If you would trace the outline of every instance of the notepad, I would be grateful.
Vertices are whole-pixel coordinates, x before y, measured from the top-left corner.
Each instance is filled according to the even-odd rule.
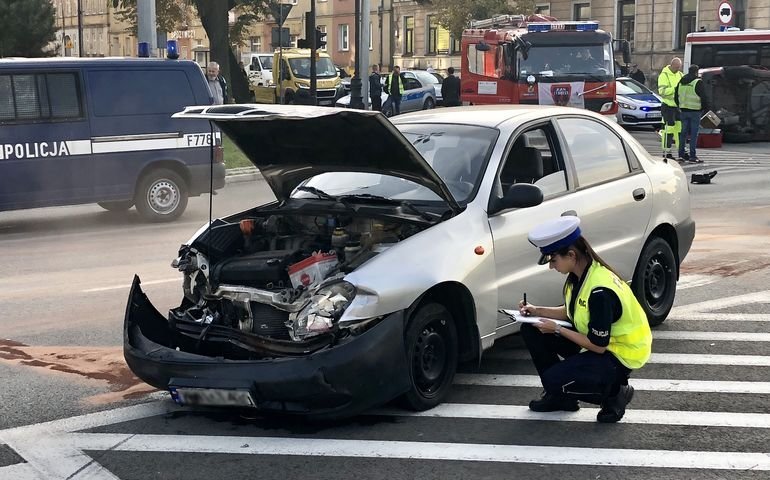
[[[546,319],[554,322],[559,325],[566,327],[573,327],[572,323],[565,321],[551,318],[535,316],[524,316],[518,310],[498,309],[499,312],[507,315],[512,318],[515,322],[524,323],[528,323],[533,324],[542,323],[542,319]]]

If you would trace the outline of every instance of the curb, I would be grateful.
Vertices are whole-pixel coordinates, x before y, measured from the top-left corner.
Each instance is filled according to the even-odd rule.
[[[226,184],[253,181],[264,181],[263,177],[256,167],[245,167],[241,168],[227,169],[225,180]]]

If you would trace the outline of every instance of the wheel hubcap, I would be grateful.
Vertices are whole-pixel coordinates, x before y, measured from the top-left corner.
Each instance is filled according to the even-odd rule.
[[[648,263],[645,273],[645,289],[649,304],[653,307],[657,306],[663,300],[667,290],[668,285],[667,270],[658,256],[654,256]]]
[[[446,369],[448,361],[447,357],[448,353],[445,335],[446,322],[442,320],[436,320],[425,327],[418,337],[413,349],[413,366],[415,383],[421,394],[427,397],[432,396],[442,385],[446,375]]]
[[[177,186],[169,180],[163,179],[155,182],[148,191],[148,203],[152,210],[159,214],[165,214],[174,210],[179,202],[179,195]]]

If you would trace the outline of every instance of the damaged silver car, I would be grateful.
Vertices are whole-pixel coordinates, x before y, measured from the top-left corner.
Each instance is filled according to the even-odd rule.
[[[459,361],[475,360],[499,338],[519,329],[497,310],[515,306],[524,291],[537,303],[557,303],[561,292],[560,278],[536,263],[538,252],[526,241],[527,230],[544,219],[562,215],[580,215],[590,240],[633,286],[652,324],[662,323],[673,304],[680,265],[694,237],[686,179],[679,165],[654,159],[627,133],[590,112],[554,107],[480,107],[404,115],[392,123],[377,112],[294,106],[233,105],[189,108],[176,117],[211,120],[226,133],[257,166],[278,200],[209,223],[184,244],[172,266],[184,273],[182,305],[163,315],[151,305],[135,277],[125,315],[124,350],[129,367],[147,383],[170,392],[178,404],[236,406],[323,416],[350,415],[397,398],[408,408],[423,410],[439,404],[449,392]]]

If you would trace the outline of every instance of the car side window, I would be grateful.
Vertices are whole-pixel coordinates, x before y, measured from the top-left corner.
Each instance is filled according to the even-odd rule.
[[[410,90],[422,88],[422,86],[419,81],[414,78],[405,78],[404,82],[404,86],[405,90]]]
[[[593,120],[577,118],[559,118],[557,122],[564,135],[567,149],[573,161],[576,173],[578,187],[586,187],[617,178],[627,174],[631,171],[624,147],[620,138],[607,127]]]
[[[555,150],[556,141],[552,128],[548,126],[539,126],[523,132],[514,142],[501,169],[499,178],[503,195],[514,183],[530,183],[538,186],[543,192],[544,198],[568,191],[566,173]]]

